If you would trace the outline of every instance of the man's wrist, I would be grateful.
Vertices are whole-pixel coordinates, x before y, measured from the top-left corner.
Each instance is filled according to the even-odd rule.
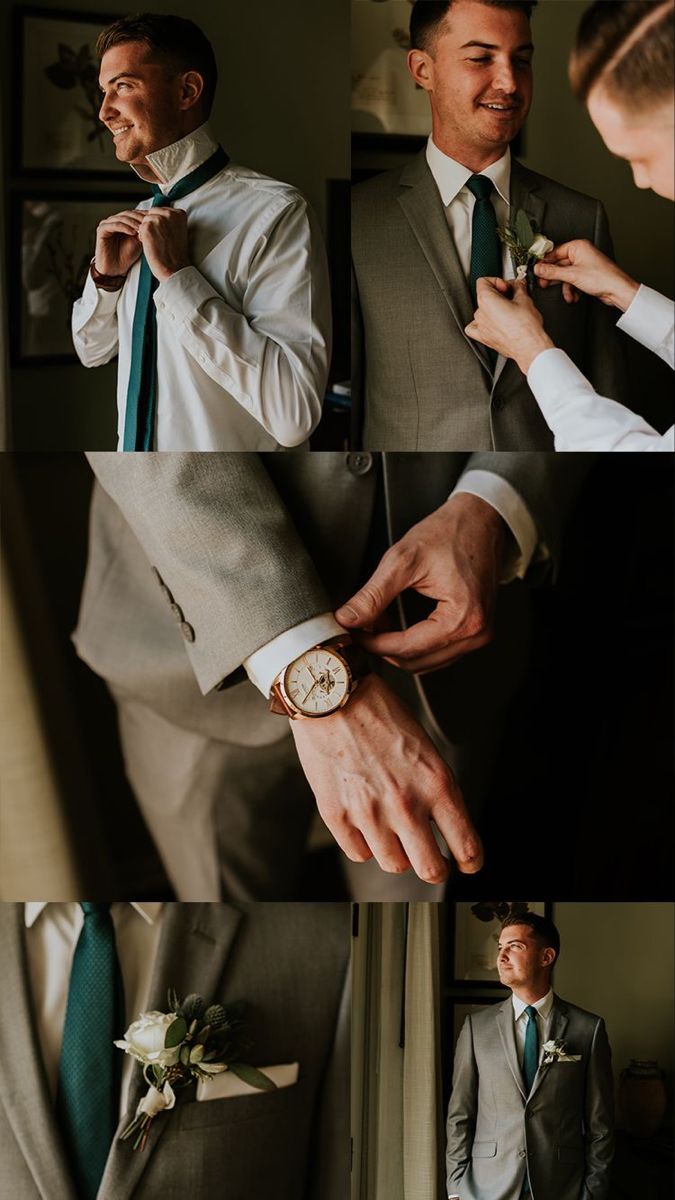
[[[100,272],[96,267],[95,261],[95,257],[91,259],[90,268],[90,274],[95,285],[103,290],[113,292],[121,290],[126,280],[126,274],[113,275]]]
[[[640,285],[627,275],[623,275],[617,286],[612,291],[610,298],[611,304],[623,313],[628,310],[639,290]]]
[[[554,344],[550,337],[543,330],[529,337],[522,347],[517,357],[517,364],[524,375],[526,376],[532,364],[540,354],[549,349],[555,348]]]

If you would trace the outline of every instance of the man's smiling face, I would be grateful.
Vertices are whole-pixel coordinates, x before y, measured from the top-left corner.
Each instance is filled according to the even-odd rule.
[[[144,163],[147,155],[171,144],[182,136],[181,75],[170,70],[169,65],[153,58],[151,49],[142,42],[131,42],[111,47],[103,56],[100,68],[99,81],[103,97],[99,115],[114,137],[116,156],[121,161],[136,165]]]
[[[547,974],[556,954],[551,948],[543,947],[541,941],[529,926],[516,924],[507,926],[500,933],[497,965],[500,982],[515,991],[530,988],[547,979]]]
[[[523,10],[494,7],[475,0],[455,0],[429,44],[428,51],[411,51],[409,57],[410,70],[417,82],[428,92],[432,113],[434,143],[444,152],[476,170],[477,159],[485,165],[497,160],[522,127],[530,108],[532,97],[532,45],[529,21]]]

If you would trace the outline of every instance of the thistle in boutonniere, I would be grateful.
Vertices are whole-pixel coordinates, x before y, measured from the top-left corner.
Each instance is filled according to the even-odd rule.
[[[576,1062],[581,1061],[581,1055],[569,1055],[564,1041],[560,1039],[551,1039],[542,1045],[543,1056],[542,1060],[543,1066],[556,1062]]]
[[[510,251],[517,280],[527,280],[528,293],[531,293],[533,282],[533,267],[536,262],[542,260],[554,247],[554,243],[542,233],[537,231],[536,224],[521,208],[516,214],[513,224],[498,228],[498,236]]]
[[[119,1137],[124,1141],[136,1134],[132,1149],[144,1150],[153,1120],[160,1112],[172,1109],[176,1102],[175,1090],[188,1085],[197,1080],[208,1081],[216,1074],[229,1070],[252,1087],[262,1090],[273,1090],[277,1085],[263,1073],[240,1059],[245,1044],[241,1040],[244,1003],[206,1005],[202,997],[192,993],[181,1003],[171,989],[168,995],[169,1013],[145,1012],[127,1029],[124,1039],[115,1041],[115,1045],[143,1064],[143,1076],[150,1089],[139,1102],[135,1117]]]

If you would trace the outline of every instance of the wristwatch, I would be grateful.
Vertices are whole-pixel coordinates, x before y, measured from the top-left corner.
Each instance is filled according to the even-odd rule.
[[[98,271],[95,265],[95,258],[92,258],[90,265],[90,273],[95,285],[103,290],[114,292],[120,290],[124,285],[126,278],[126,274],[116,275],[107,275]]]
[[[353,644],[349,634],[337,636],[306,651],[286,667],[278,676],[271,688],[269,711],[294,719],[315,718],[331,715],[346,704],[361,680],[371,669],[366,655]]]

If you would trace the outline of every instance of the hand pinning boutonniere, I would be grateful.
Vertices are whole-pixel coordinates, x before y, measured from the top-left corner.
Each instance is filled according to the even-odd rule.
[[[552,1039],[542,1045],[543,1056],[542,1063],[546,1065],[556,1062],[576,1062],[581,1061],[581,1055],[569,1055],[564,1041],[560,1039]]]
[[[498,228],[499,239],[509,248],[517,280],[527,280],[529,293],[533,282],[532,269],[535,263],[545,257],[554,247],[554,243],[542,233],[537,231],[536,223],[520,208],[516,213],[514,223]]]
[[[150,1089],[139,1102],[135,1117],[120,1135],[120,1140],[126,1140],[135,1134],[134,1149],[145,1147],[152,1122],[158,1113],[173,1108],[176,1102],[175,1089],[186,1086],[196,1080],[209,1080],[213,1075],[229,1070],[252,1087],[262,1090],[273,1090],[277,1085],[260,1071],[240,1060],[244,1045],[241,1039],[243,1003],[226,1005],[214,1004],[207,1006],[202,997],[192,993],[181,1003],[172,989],[168,993],[169,1012],[145,1012],[127,1029],[124,1039],[113,1043],[143,1064],[143,1076]]]

